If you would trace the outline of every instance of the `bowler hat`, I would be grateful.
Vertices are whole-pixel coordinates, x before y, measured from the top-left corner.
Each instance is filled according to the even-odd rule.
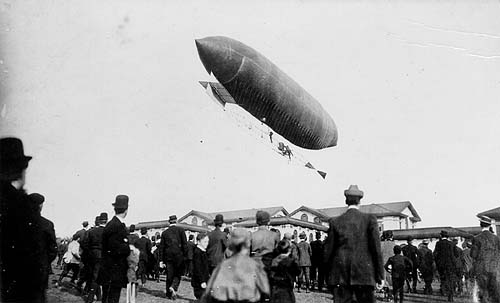
[[[129,197],[126,195],[117,195],[115,199],[115,203],[111,204],[115,207],[114,208],[124,209],[128,209]]]
[[[269,223],[270,221],[270,215],[269,213],[265,211],[260,210],[256,212],[256,221],[257,225],[265,225]]]
[[[224,219],[222,214],[217,214],[215,217],[214,221],[214,225],[219,225],[223,223],[224,223]]]
[[[445,230],[441,230],[440,234],[442,238],[443,237],[448,237],[448,232]]]
[[[96,216],[95,219],[94,224],[97,225],[99,224],[100,220],[100,216]]]
[[[349,196],[362,198],[364,195],[363,191],[359,190],[358,186],[356,185],[350,185],[350,186],[346,191],[345,189],[344,194],[347,198]]]
[[[172,215],[170,216],[169,217],[169,223],[176,223],[177,221],[177,217],[176,215]]]
[[[107,223],[108,219],[108,214],[104,212],[102,213],[101,213],[99,217],[100,217],[100,223]]]
[[[18,173],[27,168],[29,161],[33,158],[30,156],[26,156],[24,153],[23,143],[20,139],[12,137],[8,137],[0,139],[0,173],[6,175],[10,175]]]
[[[147,234],[147,228],[146,227],[142,227],[140,230],[141,235],[143,235]]]
[[[87,221],[83,221],[82,224],[83,227],[87,227],[89,224],[89,222]]]
[[[40,204],[44,203],[45,199],[44,196],[38,193],[33,193],[29,195],[30,200],[36,205],[40,205]]]
[[[483,215],[479,215],[477,216],[480,222],[483,223],[491,225],[492,224],[492,220],[488,217]]]
[[[307,237],[305,233],[306,232],[301,232],[299,236],[300,239],[305,239]]]

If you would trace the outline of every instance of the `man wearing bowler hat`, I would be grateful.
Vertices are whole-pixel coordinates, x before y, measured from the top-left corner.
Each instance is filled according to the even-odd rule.
[[[169,218],[170,227],[161,234],[160,253],[161,267],[166,267],[167,276],[166,279],[166,290],[167,298],[175,300],[177,296],[177,293],[181,278],[181,276],[184,271],[184,261],[187,256],[187,240],[185,232],[183,228],[177,226],[177,219],[176,215],[171,215]]]
[[[140,256],[137,273],[137,278],[141,280],[142,286],[146,283],[147,269],[147,265],[151,256],[152,243],[147,234],[147,228],[144,227],[140,229],[141,237],[135,242],[137,247],[140,251]]]
[[[379,231],[376,216],[360,212],[359,207],[360,201],[363,196],[363,192],[359,190],[357,185],[351,185],[344,193],[348,207],[346,212],[331,222],[327,240],[325,244],[325,262],[330,268],[328,283],[334,287],[334,302],[353,302],[353,295],[357,297],[357,302],[364,303],[375,303],[374,290],[376,284],[381,287],[383,283],[384,272],[381,249]]]
[[[437,242],[433,254],[436,265],[441,283],[441,294],[447,296],[449,302],[454,302],[454,287],[456,279],[456,260],[458,255],[454,247],[455,246],[448,238],[448,232],[445,230],[441,230],[440,235],[441,239]]]
[[[86,300],[87,303],[93,302],[95,295],[98,301],[101,300],[101,288],[97,283],[97,279],[102,266],[102,236],[106,225],[108,220],[108,216],[107,213],[103,212],[96,219],[96,227],[90,230],[87,238],[87,242],[89,253],[89,281],[87,286],[89,290]]]
[[[41,228],[41,216],[39,210],[33,207],[33,203],[23,189],[25,182],[25,172],[32,157],[25,155],[22,140],[10,137],[0,139],[0,302],[44,302],[45,282],[44,273],[47,269],[47,265],[44,261],[44,247],[43,234]]]
[[[208,233],[209,241],[207,249],[208,260],[209,264],[209,269],[210,273],[223,261],[224,257],[224,253],[226,249],[227,245],[227,237],[225,233],[221,229],[223,222],[224,224],[224,219],[222,214],[216,214],[214,221],[215,229]]]
[[[500,247],[500,239],[490,231],[491,219],[485,216],[478,216],[482,230],[480,234],[474,236],[470,253],[473,260],[473,272],[480,292],[478,293],[480,302],[500,302],[500,291],[499,287],[500,279],[499,273]]]
[[[127,262],[127,258],[130,253],[130,249],[127,237],[128,233],[124,220],[128,211],[129,197],[125,195],[118,195],[113,204],[115,215],[106,225],[102,233],[102,266],[98,276],[98,282],[102,287],[102,303],[119,303],[121,289],[126,287],[128,282],[127,273],[128,266]]]

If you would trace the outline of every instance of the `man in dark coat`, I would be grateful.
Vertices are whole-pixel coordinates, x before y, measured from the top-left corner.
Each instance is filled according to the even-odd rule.
[[[139,236],[136,234],[135,229],[135,225],[133,224],[131,224],[128,229],[129,234],[128,237],[129,244],[132,245],[139,239]]]
[[[126,226],[123,221],[127,214],[129,198],[125,195],[118,195],[113,203],[115,215],[107,224],[104,229],[102,235],[102,267],[99,273],[98,282],[102,287],[102,303],[119,303],[121,289],[125,287],[128,283],[127,274],[128,265],[127,258],[130,253],[130,249],[127,237],[128,234]]]
[[[223,261],[224,257],[224,253],[226,249],[227,245],[227,237],[225,233],[221,229],[223,223],[224,223],[223,219],[223,215],[217,214],[214,220],[215,229],[208,234],[209,240],[207,251],[209,266],[210,273]]]
[[[46,265],[42,274],[44,283],[45,291],[48,287],[48,283],[49,275],[52,271],[51,264],[55,259],[57,255],[57,245],[55,233],[54,224],[49,220],[42,216],[41,217],[40,227],[42,232],[42,244],[43,246],[42,251],[44,252],[42,256],[42,263]],[[44,196],[38,193],[33,193],[29,195],[29,197],[33,204],[35,211],[41,212],[45,200]],[[45,299],[45,292],[44,294],[44,301]]]
[[[89,289],[87,297],[86,302],[89,303],[93,302],[94,296],[97,296],[97,301],[101,300],[101,289],[97,282],[100,270],[102,266],[102,237],[108,218],[107,213],[101,213],[99,217],[97,222],[96,227],[90,230],[87,239],[87,244],[89,252],[89,260],[88,264],[90,276],[88,282],[88,287]]]
[[[193,276],[192,275],[193,265],[194,249],[196,248],[196,244],[194,242],[194,236],[195,235],[191,234],[188,239],[187,246],[187,255],[186,274],[189,277]]]
[[[35,210],[30,199],[23,189],[25,182],[25,172],[31,157],[25,155],[22,141],[16,138],[1,138],[0,143],[0,302],[43,302],[44,298],[45,283],[43,273],[46,269],[44,246],[40,212]]]
[[[471,254],[473,261],[473,271],[479,290],[478,297],[479,295],[480,302],[500,302],[500,291],[499,287],[500,279],[499,273],[500,251],[500,241],[497,236],[490,232],[491,220],[490,218],[484,216],[480,216],[480,225],[482,229],[481,233],[475,236],[472,241]]]
[[[89,223],[88,221],[84,221],[83,220],[82,225],[83,228],[75,232],[75,236],[76,234],[78,238],[81,239],[80,242],[84,239],[84,236],[86,232],[90,229]]]
[[[424,290],[424,294],[432,294],[432,283],[434,275],[435,266],[434,259],[432,251],[428,248],[429,240],[424,240],[421,246],[418,251],[419,261],[419,269],[421,273],[423,279],[425,283]]]
[[[434,252],[434,257],[437,269],[438,270],[441,282],[441,293],[447,295],[449,303],[454,301],[454,288],[456,276],[456,251],[452,242],[448,240],[448,232],[442,229],[441,234],[441,238],[436,244]]]
[[[334,287],[334,301],[345,303],[352,302],[353,293],[356,297],[358,302],[375,302],[374,291],[376,284],[382,287],[384,274],[379,231],[376,216],[359,212],[359,204],[364,193],[355,185],[351,185],[344,193],[348,210],[332,222],[330,228],[325,246],[325,263],[329,265],[330,272],[328,283]]]
[[[177,293],[184,267],[184,260],[187,255],[187,241],[185,232],[183,228],[177,226],[177,217],[173,214],[169,219],[170,226],[161,234],[160,251],[161,267],[166,267],[167,276],[166,279],[166,287],[167,297],[173,299],[177,298]]]
[[[151,256],[152,243],[147,234],[147,228],[141,228],[141,237],[135,242],[137,247],[140,251],[139,263],[138,265],[137,276],[141,281],[142,285],[146,284],[147,270],[147,265]]]
[[[323,243],[321,240],[321,232],[317,231],[316,234],[316,240],[311,242],[310,244],[312,252],[311,265],[310,273],[311,283],[311,290],[314,289],[314,281],[317,281],[318,289],[320,292],[323,287],[324,279],[323,258]]]
[[[407,242],[407,244],[402,250],[405,257],[409,258],[412,263],[411,273],[410,271],[409,277],[412,281],[412,287],[411,291],[416,294],[416,288],[418,280],[418,275],[417,270],[419,265],[418,260],[419,262],[418,255],[418,248],[412,244],[413,239],[412,237],[408,237]]]

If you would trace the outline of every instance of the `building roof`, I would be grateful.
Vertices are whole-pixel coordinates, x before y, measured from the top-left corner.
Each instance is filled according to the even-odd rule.
[[[153,228],[166,228],[170,226],[170,224],[168,220],[159,220],[161,221],[140,222],[136,224],[135,223],[135,228],[138,230],[142,228],[152,229]],[[177,226],[181,227],[187,230],[194,232],[208,232],[210,231],[207,227],[199,226],[183,223],[177,223]]]
[[[297,212],[301,211],[308,212],[317,216],[323,221],[327,221],[328,217],[324,213],[317,209],[311,208],[306,206],[302,206],[300,207],[289,214],[289,217],[293,217]]]
[[[406,208],[408,208],[412,214],[411,220],[415,222],[421,221],[420,217],[413,206],[410,201],[404,201],[400,202],[362,204],[360,206],[360,211],[364,213],[368,213],[376,215],[378,217],[392,216],[409,217],[403,213]],[[349,207],[345,206],[344,207],[340,207],[317,209],[322,213],[328,218],[334,218],[339,216],[346,212]]]
[[[325,232],[329,229],[321,224],[312,223],[289,217],[275,217],[271,219],[269,225],[272,226],[282,225],[289,224],[303,227]],[[257,227],[255,220],[246,220],[248,221],[240,222],[233,225],[236,227],[247,227],[245,228]]]
[[[479,213],[478,215],[486,216],[496,221],[500,221],[500,207],[498,207]]]
[[[393,234],[393,238],[396,240],[405,240],[409,238],[407,237],[412,237],[414,239],[420,239],[439,238],[442,230],[446,230],[450,237],[459,237],[470,238],[474,235],[472,230],[464,231],[466,230],[451,227],[436,227],[420,228],[408,229],[396,230],[392,230]]]
[[[179,219],[178,221],[182,221],[192,215],[200,217],[206,220],[208,224],[213,224],[214,217],[218,214],[222,214],[224,218],[224,223],[229,223],[240,222],[252,219],[256,220],[255,219],[255,215],[258,210],[265,211],[269,213],[271,217],[275,216],[277,214],[281,211],[286,215],[288,215],[287,211],[284,207],[280,206],[274,206],[276,207],[255,208],[239,210],[227,211],[215,212],[207,213],[195,210],[191,210],[190,212]]]

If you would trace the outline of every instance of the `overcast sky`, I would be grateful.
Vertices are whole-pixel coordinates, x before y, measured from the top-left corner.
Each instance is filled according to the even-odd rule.
[[[111,204],[117,194],[128,194],[131,198],[127,223],[165,219],[171,214],[183,215],[190,210],[213,211],[282,205],[291,212],[302,204],[312,207],[344,206],[343,189],[355,183],[365,192],[363,203],[411,201],[423,219],[419,226],[476,226],[476,213],[499,206],[498,187],[500,180],[500,2],[496,1],[275,1],[149,1],[5,0],[0,5],[0,136],[15,135],[24,140],[26,153],[33,156],[27,175],[27,191],[43,193],[46,197],[43,215],[55,222],[57,236],[69,235],[103,211],[112,212]],[[335,120],[339,131],[338,146],[320,151],[299,151],[314,164],[329,173],[324,181],[313,171],[290,164],[232,121],[224,111],[209,99],[197,81],[209,79],[196,51],[194,39],[216,35],[228,36],[249,45],[266,56],[315,97]]]

